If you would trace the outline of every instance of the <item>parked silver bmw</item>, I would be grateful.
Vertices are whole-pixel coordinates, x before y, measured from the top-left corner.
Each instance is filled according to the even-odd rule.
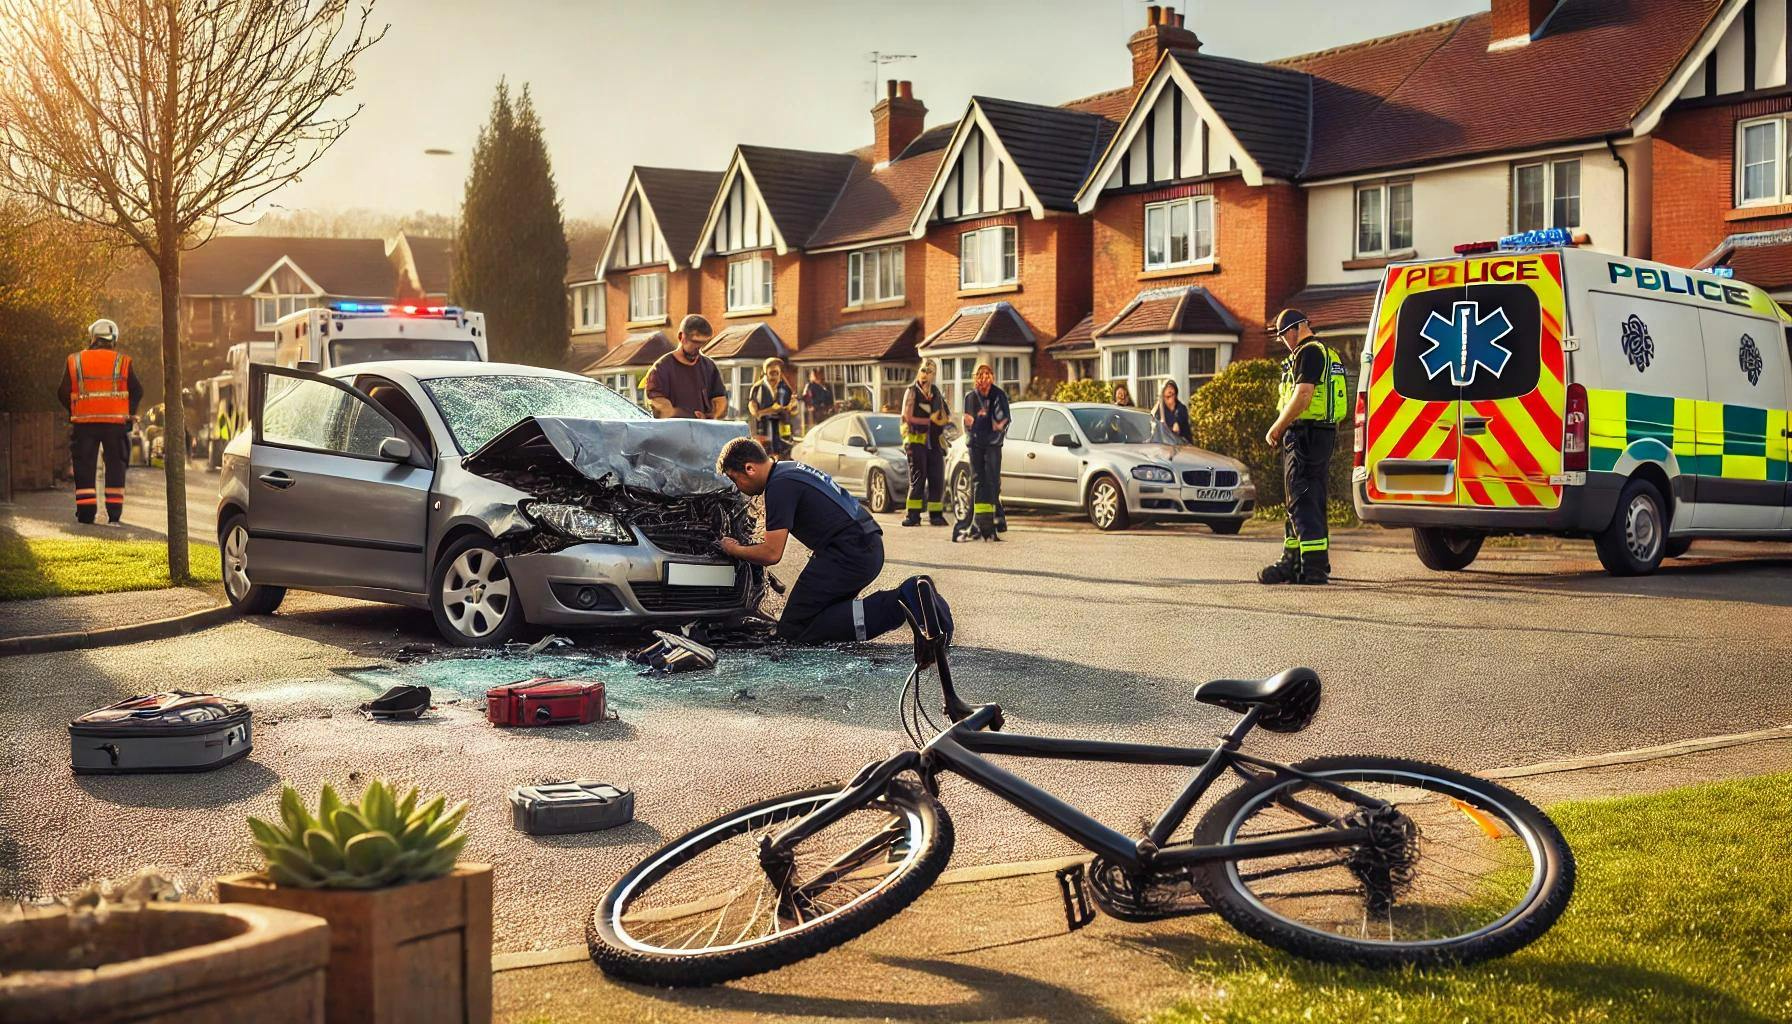
[[[891,512],[906,499],[909,475],[899,416],[885,413],[845,412],[833,416],[814,427],[792,448],[791,458],[828,473],[848,492],[863,499],[870,510],[877,513]]]
[[[655,619],[725,618],[740,615],[758,601],[764,576],[718,555],[713,547],[724,533],[745,540],[753,525],[744,499],[712,471],[725,440],[746,432],[742,424],[685,420],[656,421],[608,388],[582,376],[528,366],[440,361],[393,361],[353,364],[318,373],[260,365],[251,368],[250,428],[231,441],[224,458],[217,524],[224,580],[230,603],[249,614],[272,613],[292,588],[428,608],[444,638],[457,645],[500,645],[527,623],[593,627]]]
[[[1218,534],[1236,534],[1255,509],[1256,489],[1243,463],[1193,446],[1175,443],[1146,412],[1112,405],[1076,403],[1020,402],[1012,404],[1013,419],[1003,448],[1001,498],[1005,507],[1082,508],[1100,530],[1123,530],[1135,519],[1181,519],[1204,523]],[[948,487],[958,519],[965,519],[971,502],[971,477],[966,440],[961,437],[947,452]]]

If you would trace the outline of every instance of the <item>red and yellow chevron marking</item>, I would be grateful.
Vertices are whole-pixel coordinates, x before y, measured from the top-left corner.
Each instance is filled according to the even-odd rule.
[[[1367,402],[1367,495],[1372,501],[1553,509],[1561,503],[1561,486],[1549,480],[1561,472],[1562,409],[1565,403],[1565,373],[1561,339],[1564,303],[1561,263],[1558,253],[1493,256],[1428,266],[1422,275],[1400,267],[1389,272],[1377,323]],[[1408,399],[1394,391],[1395,325],[1403,299],[1415,293],[1485,281],[1513,281],[1510,266],[1529,261],[1544,271],[1524,279],[1538,295],[1541,312],[1541,369],[1537,389],[1517,398],[1468,403],[1473,409],[1464,411],[1460,402],[1426,402]],[[1384,459],[1456,461],[1455,491],[1443,493],[1384,492],[1377,485],[1376,465]],[[1468,414],[1488,420],[1485,433],[1461,434],[1460,419]]]

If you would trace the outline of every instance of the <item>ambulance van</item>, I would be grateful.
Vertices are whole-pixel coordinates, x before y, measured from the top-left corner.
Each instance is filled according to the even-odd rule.
[[[275,322],[274,365],[323,369],[358,362],[403,359],[439,359],[461,361],[488,361],[484,314],[451,306],[346,302],[337,302],[325,308],[308,308],[291,313]]]
[[[1382,282],[1363,355],[1355,416],[1353,487],[1355,507],[1363,521],[1413,530],[1415,552],[1429,569],[1458,571],[1472,563],[1489,534],[1544,534],[1593,538],[1602,564],[1613,575],[1650,574],[1664,558],[1682,556],[1696,538],[1792,539],[1792,501],[1787,472],[1791,332],[1785,312],[1761,289],[1726,277],[1564,245],[1520,249],[1508,241],[1460,247],[1454,258],[1390,265]]]

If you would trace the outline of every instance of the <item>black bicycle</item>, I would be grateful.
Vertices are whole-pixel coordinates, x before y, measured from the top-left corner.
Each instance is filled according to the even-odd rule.
[[[952,822],[939,801],[938,775],[954,771],[1078,842],[1094,860],[1058,874],[1071,929],[1090,920],[1089,900],[1119,920],[1151,920],[1210,907],[1246,935],[1306,958],[1379,966],[1460,964],[1509,954],[1541,936],[1564,911],[1573,889],[1575,861],[1559,831],[1541,811],[1502,786],[1447,768],[1402,758],[1329,756],[1285,766],[1239,749],[1253,727],[1292,734],[1310,725],[1320,706],[1321,680],[1303,667],[1260,681],[1219,680],[1200,685],[1195,698],[1242,715],[1214,749],[1006,735],[999,705],[966,705],[954,691],[945,640],[929,596],[915,630],[916,665],[900,697],[904,726],[916,748],[865,766],[848,782],[779,795],[722,816],[667,844],[624,875],[594,910],[587,932],[591,956],[607,974],[663,987],[708,985],[773,970],[843,944],[906,908],[939,877],[954,847]],[[1195,768],[1194,778],[1141,838],[1127,837],[980,756],[985,754]],[[1206,811],[1187,838],[1175,837],[1198,800],[1228,771],[1243,781]],[[937,727],[921,701],[922,673],[935,668],[950,726]]]

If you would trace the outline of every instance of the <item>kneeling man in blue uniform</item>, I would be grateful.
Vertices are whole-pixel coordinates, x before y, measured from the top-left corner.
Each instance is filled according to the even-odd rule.
[[[923,621],[921,577],[911,577],[895,589],[858,596],[882,572],[884,557],[882,529],[864,506],[824,472],[796,461],[773,462],[758,441],[745,437],[730,440],[718,460],[718,469],[746,495],[764,495],[766,523],[763,542],[747,545],[726,537],[721,543],[722,551],[731,557],[767,567],[780,562],[791,534],[812,552],[808,563],[789,592],[777,629],[779,637],[802,644],[872,639],[905,623]],[[949,637],[952,626],[945,600],[934,596],[938,617]]]

